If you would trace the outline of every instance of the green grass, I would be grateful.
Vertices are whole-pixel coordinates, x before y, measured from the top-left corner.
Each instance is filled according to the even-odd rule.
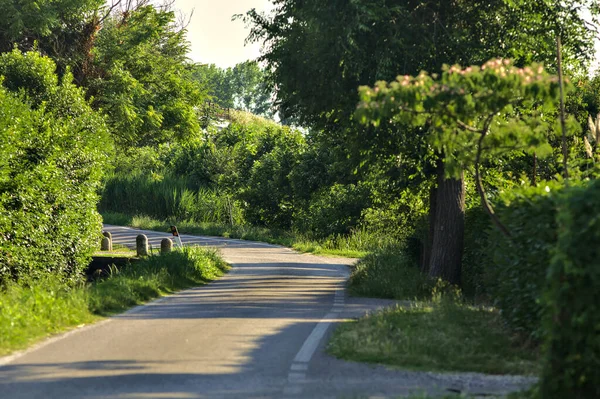
[[[164,255],[150,257],[120,271],[114,270],[110,276],[96,283],[68,286],[57,279],[48,278],[18,285],[11,282],[0,291],[0,355],[5,355],[15,350],[22,349],[43,338],[69,329],[76,326],[97,321],[100,317],[114,314],[157,297],[183,289],[203,284],[218,277],[227,270],[227,266],[214,251],[194,247]]]
[[[404,253],[400,246],[391,246],[367,255],[357,263],[353,270],[349,283],[349,291],[352,295],[359,296],[405,300],[422,299],[427,299],[431,297],[432,290],[436,283],[421,273],[419,269]]]
[[[470,306],[448,299],[436,301],[417,302],[407,307],[398,307],[381,311],[367,316],[359,320],[345,323],[337,328],[328,346],[328,351],[338,357],[350,360],[384,364],[415,370],[469,372],[477,372],[495,374],[537,374],[539,370],[537,351],[519,344],[513,340],[503,327],[498,313],[494,308]]]
[[[372,233],[360,230],[349,236],[337,236],[318,241],[310,239],[302,235],[291,232],[246,225],[223,225],[214,223],[191,221],[166,220],[162,221],[146,216],[128,216],[123,214],[110,212],[102,212],[104,222],[108,224],[127,226],[142,229],[167,232],[171,224],[177,225],[179,233],[186,234],[214,236],[264,242],[290,247],[302,252],[323,255],[357,258],[365,256],[374,249],[387,245],[381,238]]]
[[[399,307],[372,314],[358,320],[342,324],[335,332],[329,346],[330,353],[343,359],[385,364],[416,370],[475,372],[498,374],[535,374],[539,372],[538,349],[525,344],[506,329],[497,310],[490,306],[476,305],[472,298],[468,304],[458,289],[440,281],[435,281],[422,274],[417,266],[403,252],[401,247],[389,247],[368,255],[357,263],[350,278],[349,290],[352,295],[413,301],[410,307]]]

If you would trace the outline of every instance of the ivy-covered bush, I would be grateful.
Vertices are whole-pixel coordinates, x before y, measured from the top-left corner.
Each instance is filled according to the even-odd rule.
[[[558,241],[548,274],[548,286],[543,298],[545,312],[544,333],[546,353],[543,375],[540,387],[541,397],[547,399],[571,398],[578,399],[600,398],[600,198],[600,181],[596,180],[584,187],[576,187],[567,189],[559,204],[557,219],[558,231]]]
[[[497,213],[511,234],[511,238],[507,238],[494,228],[490,229],[488,253],[491,260],[486,265],[486,276],[487,288],[510,328],[525,335],[529,335],[535,340],[539,340],[542,311],[539,300],[543,291],[546,273],[550,263],[552,251],[556,243],[556,198],[560,189],[558,185],[541,184],[537,187],[516,189],[504,192],[498,202]]]
[[[92,252],[99,242],[101,221],[96,209],[98,198],[97,193],[111,146],[103,119],[92,110],[86,101],[82,91],[73,85],[69,73],[59,82],[53,61],[34,52],[24,54],[16,51],[0,56],[0,73],[2,81],[0,88],[0,282],[38,276],[48,273],[57,274],[69,279],[77,280],[82,269],[87,266]]]

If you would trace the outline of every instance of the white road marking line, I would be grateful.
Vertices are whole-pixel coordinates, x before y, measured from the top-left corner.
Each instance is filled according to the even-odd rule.
[[[308,364],[294,363],[293,365],[292,363],[291,370],[294,371],[307,371],[308,369]]]
[[[288,374],[288,384],[284,387],[283,394],[286,396],[300,395],[303,390],[302,384],[305,382],[309,366],[309,363],[325,334],[332,322],[339,314],[343,309],[345,298],[345,293],[343,288],[335,291],[333,307],[325,317],[319,321],[311,333],[305,341],[293,361]]]
[[[331,320],[337,317],[337,313],[328,313],[323,320],[318,323],[306,340],[294,359],[294,362],[299,362],[308,363],[311,359],[315,352],[321,340],[324,336],[327,330],[331,324]]]

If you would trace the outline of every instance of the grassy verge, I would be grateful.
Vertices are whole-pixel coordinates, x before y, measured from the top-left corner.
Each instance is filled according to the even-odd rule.
[[[467,372],[478,372],[496,374],[537,374],[539,370],[537,349],[524,344],[510,334],[504,327],[497,310],[490,306],[467,304],[457,290],[429,279],[421,274],[417,267],[397,248],[389,248],[369,255],[359,261],[350,279],[349,290],[354,295],[388,298],[413,301],[411,307],[399,307],[375,313],[358,320],[344,323],[336,329],[329,344],[328,351],[335,356],[350,360],[386,364],[414,370]]]
[[[16,350],[24,348],[45,337],[79,325],[93,322],[104,316],[111,315],[165,294],[205,283],[219,276],[228,268],[215,252],[199,248],[188,248],[165,255],[151,257],[137,263],[132,267],[113,272],[111,276],[95,283],[67,286],[56,279],[49,278],[19,285],[10,283],[0,291],[0,355],[4,355]]]
[[[438,303],[432,302],[415,303],[410,307],[399,307],[378,312],[356,321],[345,323],[336,330],[328,348],[329,352],[335,356],[350,360],[386,364],[414,370],[441,371],[476,372],[495,374],[536,374],[539,370],[536,352],[516,344],[510,338],[502,327],[497,311],[490,308],[469,306],[445,300]]]
[[[357,263],[350,278],[349,285],[349,290],[352,295],[370,297],[405,300],[422,299],[430,298],[435,283],[421,273],[418,269],[403,252],[400,246],[391,246],[367,255]]]
[[[291,232],[244,225],[223,225],[190,221],[177,221],[173,220],[161,221],[145,216],[130,216],[122,214],[103,211],[102,215],[105,223],[132,227],[142,229],[166,232],[172,224],[177,225],[179,232],[185,234],[216,236],[264,242],[290,247],[302,252],[315,254],[356,258],[362,258],[373,250],[388,245],[381,238],[364,231],[358,231],[349,236],[337,236],[318,241]]]

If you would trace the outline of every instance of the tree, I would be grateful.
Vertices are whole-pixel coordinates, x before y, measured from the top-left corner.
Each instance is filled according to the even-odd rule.
[[[118,143],[124,146],[141,146],[176,140],[182,140],[199,133],[200,129],[196,108],[206,97],[205,90],[193,80],[191,66],[187,61],[188,43],[185,38],[185,31],[175,26],[175,13],[150,6],[144,6],[131,12],[124,12],[108,18],[99,34],[94,50],[94,67],[98,77],[89,82],[88,93],[94,97],[94,105],[104,111],[108,116],[109,125]]]
[[[207,65],[197,64],[194,68],[194,78],[204,86],[208,88],[208,92],[214,102],[223,108],[232,108],[249,112],[261,116],[272,118],[274,114],[271,101],[272,92],[266,83],[266,74],[255,61],[246,61],[236,65],[232,68],[222,69],[213,64]]]
[[[443,159],[445,155],[428,146],[413,146],[415,135],[421,142],[425,140],[424,131],[393,128],[383,122],[378,129],[359,127],[353,117],[355,105],[358,101],[357,87],[380,80],[392,80],[398,73],[417,75],[421,70],[440,71],[443,64],[482,64],[490,58],[500,57],[513,58],[518,65],[555,59],[554,41],[531,24],[538,16],[525,7],[508,0],[470,1],[415,0],[411,1],[387,0],[327,1],[309,0],[276,0],[273,16],[262,15],[253,10],[246,17],[253,27],[249,40],[263,41],[266,51],[260,59],[266,63],[271,83],[276,89],[276,105],[284,116],[295,116],[303,124],[342,138],[350,154],[360,152],[361,163],[367,157],[383,154],[400,156],[413,164],[426,176],[436,176],[437,184],[433,185],[430,208],[431,232],[428,243],[433,253],[424,255],[426,270],[434,263],[450,270],[460,270],[464,212],[464,183],[461,177],[448,179]],[[581,27],[585,24],[580,18],[572,18],[564,28],[584,46],[591,33]],[[573,45],[573,59],[585,60],[586,51],[580,51]]]
[[[510,236],[509,232],[496,216],[486,194],[482,179],[482,166],[487,159],[496,158],[514,151],[536,152],[541,156],[551,153],[551,148],[546,139],[547,133],[552,130],[553,122],[544,116],[556,108],[559,97],[559,79],[546,73],[541,65],[522,68],[514,67],[510,60],[491,60],[481,67],[469,67],[463,70],[458,66],[446,67],[439,80],[423,72],[416,78],[404,76],[391,83],[379,82],[374,88],[362,87],[358,113],[363,122],[380,123],[381,119],[393,119],[404,120],[409,123],[428,126],[428,140],[440,152],[444,154],[444,161],[448,174],[455,176],[473,167],[477,189],[483,206],[495,224],[505,235]]]

